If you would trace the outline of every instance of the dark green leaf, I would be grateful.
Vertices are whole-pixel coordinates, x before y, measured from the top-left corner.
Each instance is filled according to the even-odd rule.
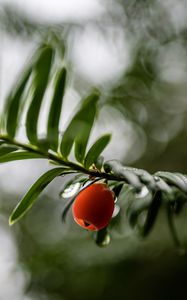
[[[169,203],[166,207],[166,208],[168,223],[171,235],[173,239],[174,243],[177,247],[182,248],[181,245],[180,240],[179,240],[177,232],[175,226],[174,222],[173,217],[172,211],[170,206]]]
[[[101,154],[96,160],[95,163],[95,165],[98,171],[99,169],[101,172],[104,161],[104,158]]]
[[[25,88],[31,73],[32,69],[32,67],[30,67],[24,72],[23,77],[22,75],[20,81],[17,85],[13,90],[13,91],[9,96],[7,100],[6,107],[7,120],[6,121],[6,129],[9,136],[9,137],[14,138],[15,136],[18,123],[18,117],[20,106],[20,105]]]
[[[32,159],[43,158],[43,156],[38,154],[26,151],[16,151],[0,156],[0,163],[2,163],[14,161],[19,160]]]
[[[9,220],[9,224],[11,225],[17,221],[19,219],[29,210],[36,200],[39,195],[50,182],[56,177],[62,175],[67,170],[63,168],[54,168],[56,169],[52,169],[43,174],[33,185],[21,200],[15,208],[12,213]]]
[[[124,184],[122,189],[121,190],[116,203],[115,202],[115,207],[112,218],[109,224],[109,229],[110,229],[118,235],[123,236],[127,234],[129,234],[129,230],[131,230],[129,223],[127,211],[131,203],[136,201],[137,203],[140,199],[136,199],[136,193],[135,193],[133,188],[126,184]],[[117,188],[117,195],[119,191],[117,186]]]
[[[5,155],[11,152],[18,150],[18,148],[17,147],[5,144],[1,145],[0,146],[0,156]]]
[[[67,158],[72,148],[74,141],[75,143],[75,156],[77,160],[77,161],[82,162],[84,158],[86,148],[90,133],[92,127],[94,122],[96,111],[96,104],[98,100],[99,96],[98,93],[93,93],[88,97],[84,100],[79,110],[75,115],[63,135],[61,145],[61,153],[65,159],[66,158]]]
[[[71,198],[70,198],[63,209],[62,214],[62,222],[65,222],[67,214],[69,211],[72,205],[75,200],[75,196]]]
[[[26,124],[26,130],[29,141],[34,144],[37,144],[37,128],[38,120],[40,109],[44,94],[46,90],[50,71],[53,57],[53,49],[49,47],[45,46],[40,52],[38,59],[35,63],[33,73],[34,71],[34,76],[32,85],[33,91],[32,100],[29,108],[27,113]]]
[[[148,210],[153,200],[153,198],[152,194],[148,194],[147,196],[143,197],[137,197],[135,194],[131,193],[130,196],[128,205],[126,211],[127,217],[131,226],[134,227],[136,224],[138,220],[139,215],[143,212]]]
[[[112,190],[114,193],[116,198],[117,197],[118,197],[123,187],[124,183],[119,183],[115,185]]]
[[[160,171],[156,173],[155,172],[155,176],[157,176],[163,179],[170,184],[171,184],[177,187],[183,191],[185,193],[187,193],[187,179],[185,175],[177,173],[173,173],[169,172]]]
[[[145,220],[143,224],[139,224],[138,221],[138,217],[137,220],[137,229],[138,229],[140,234],[144,237],[147,236],[152,229],[153,227],[161,205],[162,201],[162,195],[160,191],[156,192],[152,199],[152,200],[147,210],[147,211],[148,212],[144,211],[146,213]],[[139,217],[140,215],[140,214],[136,216]],[[140,211],[143,212],[143,211],[144,210]]]
[[[50,148],[55,151],[59,150],[58,149],[58,142],[59,128],[58,130],[60,116],[61,112],[63,96],[64,96],[66,79],[66,70],[67,69],[63,68],[62,69],[59,73],[56,79],[54,93],[51,105],[50,110],[48,121],[47,136],[50,143]]]
[[[84,163],[85,167],[88,168],[97,160],[99,156],[105,148],[109,142],[111,138],[111,135],[109,134],[105,134],[96,141],[92,146],[88,152],[85,158]]]
[[[126,170],[132,172],[139,177],[140,181],[145,184],[151,189],[154,190],[156,187],[155,181],[152,175],[147,172],[146,170],[134,168],[132,167],[128,167],[124,166],[124,170]]]
[[[138,175],[137,175],[131,170],[129,170],[122,165],[119,161],[115,160],[111,160],[104,163],[104,168],[106,172],[111,172],[115,175],[119,177],[126,182],[132,185],[135,189],[140,190],[142,186],[142,185],[139,179]]]
[[[168,194],[172,195],[173,193],[172,189],[163,179],[156,176],[154,176],[154,177],[156,184],[157,188],[163,192],[166,192],[164,193]]]
[[[39,138],[37,142],[37,147],[44,152],[48,152],[50,143],[48,139],[46,137],[44,138]]]
[[[87,179],[88,181],[88,178],[84,178],[86,177],[82,174],[76,174],[74,177],[69,180],[68,181],[60,192],[59,194],[61,198],[62,197],[63,198],[64,197],[64,193],[67,194],[66,191],[68,189],[73,185],[77,183],[80,183],[80,187]]]
[[[139,227],[139,231],[142,236],[147,236],[152,229],[156,220],[156,218],[158,214],[159,210],[160,207],[162,202],[161,193],[159,190],[155,195],[154,194],[153,200],[148,210],[146,218],[144,225]]]
[[[0,113],[0,134],[4,134],[3,133],[5,130],[5,126],[6,128],[5,123],[5,113]],[[6,112],[6,109],[5,110]]]

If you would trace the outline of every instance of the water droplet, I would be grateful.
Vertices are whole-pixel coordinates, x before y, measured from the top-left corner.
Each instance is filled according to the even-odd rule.
[[[113,213],[112,218],[116,217],[119,213],[120,211],[120,206],[116,204],[115,205]]]
[[[158,176],[154,176],[154,180],[157,181],[161,180],[160,179]]]
[[[64,198],[69,198],[75,195],[79,190],[81,185],[80,182],[75,182],[77,183],[74,183],[70,185],[66,188],[65,189],[61,194],[61,197]]]
[[[105,238],[102,242],[102,246],[107,246],[110,242],[110,236],[108,233],[105,237]]]
[[[118,197],[115,197],[114,202],[115,204],[118,200]]]
[[[142,198],[148,195],[149,193],[149,191],[147,187],[145,186],[143,186],[140,191],[141,192],[137,193],[137,196],[141,198]]]

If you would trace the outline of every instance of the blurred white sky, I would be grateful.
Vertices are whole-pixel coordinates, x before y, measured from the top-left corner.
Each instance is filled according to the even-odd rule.
[[[8,228],[8,225],[5,219],[1,215],[0,220],[0,264],[0,300],[8,300],[12,299],[17,300],[31,300],[31,298],[24,295],[25,287],[29,278],[29,274],[18,265],[18,255],[16,247],[14,238],[10,228]]]
[[[77,70],[81,75],[94,84],[98,84],[119,77],[127,66],[129,66],[130,59],[129,48],[129,41],[126,40],[124,29],[117,27],[109,23],[104,29],[90,25],[83,26],[81,29],[73,30],[70,37],[70,52],[71,58]],[[7,3],[14,5],[17,10],[32,19],[35,19],[40,22],[48,22],[52,23],[65,22],[77,22],[84,23],[84,20],[102,20],[106,17],[107,11],[107,6],[105,5],[105,1],[93,0],[64,0],[42,1],[34,0],[30,1],[18,0],[0,0],[2,4]],[[21,66],[22,62],[18,59],[25,61],[25,54],[28,49],[26,49],[27,45],[14,41],[11,46],[9,41],[3,41],[3,37],[1,37],[1,43],[4,44],[4,51],[8,58],[12,57],[11,61],[12,71],[17,70],[17,64]],[[20,55],[22,46],[24,55]],[[8,65],[7,63],[4,65],[9,67],[10,61]],[[13,54],[10,56],[10,51]]]
[[[95,26],[89,22],[84,24],[84,20],[102,20],[108,16],[107,6],[105,1],[93,0],[66,0],[40,1],[34,0],[30,1],[18,0],[0,0],[2,4],[7,3],[13,5],[25,15],[32,19],[36,19],[42,22],[53,22],[74,21],[82,23],[81,27],[75,28],[70,32],[68,40],[69,46],[68,56],[73,65],[77,78],[80,76],[92,85],[101,87],[104,83],[110,85],[115,83],[129,66],[131,61],[130,50],[130,44],[126,37],[124,29],[114,24],[112,20],[108,20],[105,26]],[[13,38],[1,33],[1,49],[0,60],[1,58],[0,94],[1,98],[0,109],[7,93],[16,80],[15,79],[20,73],[25,63],[31,55],[35,46],[34,41],[30,40],[23,40],[18,37]],[[116,139],[111,144],[106,154],[108,159],[113,157],[113,153],[117,153],[123,157],[125,151],[119,151],[123,148],[126,149],[126,144],[131,145],[132,141],[127,129],[126,139],[123,139],[124,133],[120,137],[119,125],[116,116],[116,121],[112,122],[112,127],[110,120],[101,125],[104,132],[112,131],[113,135]],[[77,105],[79,98],[75,91],[70,90],[65,98],[63,112],[63,127],[72,114],[73,108]],[[44,107],[40,125],[40,131],[44,132],[42,126],[44,127],[45,112],[47,112]],[[117,143],[117,136],[121,141],[120,148]],[[96,137],[93,133],[93,139]],[[120,10],[117,11],[121,14]]]
[[[0,0],[0,3],[4,3],[8,4],[15,5],[17,9],[18,9],[26,15],[33,18],[40,22],[50,22],[55,23],[63,21],[71,21],[75,22],[76,21],[80,22],[84,20],[99,18],[103,14],[105,10],[103,5],[103,1],[95,0],[33,0],[29,1],[23,0]]]

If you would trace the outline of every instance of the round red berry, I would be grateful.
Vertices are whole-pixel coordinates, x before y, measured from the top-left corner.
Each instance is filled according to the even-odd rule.
[[[108,188],[106,184],[102,183],[96,183],[91,185],[79,193],[74,202],[72,209],[74,220],[82,227],[89,230],[97,231],[107,226],[112,216],[114,209],[114,195],[112,191]]]

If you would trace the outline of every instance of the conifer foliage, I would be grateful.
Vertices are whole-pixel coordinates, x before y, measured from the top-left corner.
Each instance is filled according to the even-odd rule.
[[[96,182],[102,182],[106,183],[115,196],[115,205],[125,205],[125,214],[119,209],[118,214],[114,214],[108,226],[95,232],[95,242],[102,247],[110,242],[110,232],[119,220],[127,218],[131,227],[136,229],[141,236],[147,236],[153,227],[161,206],[166,210],[170,230],[176,245],[180,246],[173,221],[174,215],[180,213],[187,200],[187,176],[179,173],[173,173],[161,171],[151,175],[145,170],[123,166],[118,160],[105,161],[101,154],[110,141],[111,135],[107,133],[97,139],[93,145],[88,149],[88,143],[98,110],[98,105],[100,98],[100,92],[94,90],[83,99],[66,128],[60,128],[60,119],[63,108],[63,101],[68,83],[68,70],[64,60],[61,56],[61,64],[54,64],[59,54],[55,48],[49,44],[43,44],[36,52],[21,74],[18,80],[11,90],[6,100],[4,110],[0,118],[0,163],[6,163],[17,160],[34,159],[47,159],[51,164],[52,168],[41,176],[31,187],[16,206],[10,216],[9,223],[13,224],[23,216],[32,206],[47,185],[58,176],[62,177],[73,174],[61,193],[62,197],[69,197],[69,201],[63,210],[62,219],[64,220],[77,195],[83,190]],[[42,104],[45,98],[48,85],[52,86],[52,93],[49,112],[47,118],[46,136],[41,138],[38,133],[38,126]],[[21,122],[24,122],[27,142],[23,143],[17,137]],[[69,156],[74,151],[74,159],[70,161]]]

